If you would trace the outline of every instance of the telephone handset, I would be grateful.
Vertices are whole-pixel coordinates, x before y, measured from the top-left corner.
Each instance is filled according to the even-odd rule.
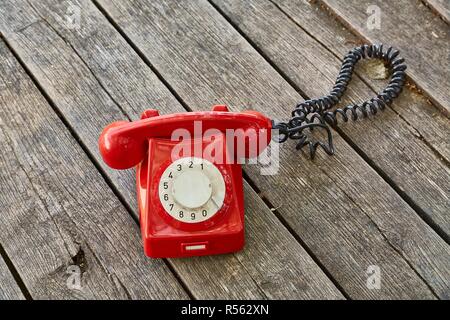
[[[140,211],[140,221],[145,253],[150,257],[159,258],[228,253],[240,250],[244,244],[244,211],[242,173],[239,157],[255,157],[263,151],[271,140],[271,120],[256,111],[229,112],[226,106],[214,106],[211,112],[190,112],[160,116],[156,110],[148,110],[143,113],[141,120],[133,122],[122,121],[116,122],[106,127],[100,137],[99,146],[101,154],[106,164],[115,169],[126,169],[137,166],[137,192]]]

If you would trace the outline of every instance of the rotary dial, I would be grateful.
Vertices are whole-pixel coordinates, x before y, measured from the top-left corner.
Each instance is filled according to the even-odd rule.
[[[160,200],[166,212],[176,220],[186,223],[197,223],[205,221],[213,217],[219,211],[223,204],[225,197],[225,182],[222,174],[216,166],[208,160],[192,157],[186,157],[178,160],[169,165],[167,169],[162,174],[159,185],[159,194]]]

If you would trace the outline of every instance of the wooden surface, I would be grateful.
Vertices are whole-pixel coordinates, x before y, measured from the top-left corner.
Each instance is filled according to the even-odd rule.
[[[450,299],[450,248],[448,244],[450,229],[450,162],[448,104],[448,44],[417,35],[433,30],[448,37],[448,25],[427,6],[402,2],[405,12],[428,20],[426,28],[404,24],[397,31],[372,34],[365,31],[362,22],[367,4],[358,1],[348,7],[339,1],[310,2],[289,0],[277,1],[189,1],[49,0],[5,0],[0,3],[0,145],[4,151],[0,157],[0,201],[3,229],[0,238],[5,264],[0,258],[0,298],[9,299],[26,297],[75,299],[97,298],[162,299],[185,298],[266,299]],[[332,86],[344,53],[367,39],[385,41],[401,49],[408,62],[409,84],[395,104],[377,117],[341,126],[335,134],[337,154],[331,158],[320,152],[314,162],[289,143],[281,146],[279,174],[262,177],[257,166],[245,165],[246,245],[244,251],[228,255],[183,259],[156,260],[145,258],[141,247],[133,170],[122,172],[111,170],[101,161],[96,142],[104,125],[119,119],[137,120],[144,109],[155,108],[164,114],[192,110],[207,110],[215,103],[226,103],[234,110],[253,109],[284,120],[298,101],[326,94]],[[361,101],[371,97],[387,82],[372,77],[370,64],[357,67],[357,73],[342,103]],[[82,286],[78,291],[67,287],[67,267],[74,264],[80,266]],[[367,267],[377,264],[382,273],[380,290],[367,287]],[[69,28],[65,16],[70,5],[80,8],[81,27]],[[386,3],[380,3],[389,27],[392,19],[406,19],[403,12],[393,18]],[[406,46],[415,34],[415,49]],[[428,69],[434,70],[431,77],[425,76]],[[23,288],[14,282],[20,277]]]
[[[1,214],[2,231],[0,238],[4,250],[19,273],[32,297],[39,298],[183,298],[188,296],[163,261],[150,261],[143,256],[140,249],[139,228],[109,187],[79,145],[2,42],[0,48],[1,65],[2,80],[0,144],[3,151],[1,157],[2,166],[0,191],[2,195]],[[69,290],[66,284],[67,267],[78,264],[83,275],[82,290]]]
[[[450,30],[448,24],[420,1],[414,0],[400,0],[393,2],[380,0],[372,1],[370,5],[377,6],[381,13],[381,27],[369,30],[366,26],[368,4],[363,1],[355,0],[320,0],[328,10],[355,32],[368,41],[375,42],[395,43],[396,47],[401,50],[409,65],[407,73],[434,101],[437,107],[441,108],[446,115],[450,117],[450,99],[448,95],[449,73],[448,63],[450,48]],[[418,60],[421,63],[413,63]]]
[[[88,60],[92,53],[79,52],[72,49],[81,47],[80,41],[85,38],[80,36],[71,45],[72,37],[78,36],[59,33],[50,19],[46,22],[34,24],[20,34],[16,33],[11,45],[27,60],[36,57],[46,62],[39,64],[25,62],[42,82],[52,101],[76,132],[85,147],[93,154],[105,171],[112,182],[129,206],[135,208],[135,178],[133,172],[124,173],[108,169],[99,158],[96,132],[100,132],[106,124],[123,116],[119,107],[114,107],[118,93],[113,91],[122,86],[131,79],[125,75],[137,74],[133,93],[123,90],[124,98],[134,103],[133,96],[145,95],[141,101],[153,101],[158,99],[148,96],[148,87],[162,88],[162,85],[116,32],[117,44],[111,34],[115,32],[96,8],[88,2],[83,2],[84,10],[91,13],[92,23],[96,37],[90,37],[92,46],[88,43],[84,47],[89,48],[96,47],[99,52],[114,44],[120,50],[120,54],[105,61],[114,62],[116,58],[127,62],[128,72],[120,72],[114,67],[111,71],[115,73],[114,79],[121,73],[122,82],[101,85],[103,79],[112,77],[96,71],[105,60],[99,55],[96,60]],[[242,298],[246,297],[263,298],[266,290],[268,296],[275,295],[268,288],[276,289],[281,283],[286,282],[282,287],[291,288],[281,292],[284,296],[296,298],[331,298],[339,296],[331,282],[312,261],[297,242],[284,240],[283,235],[288,232],[281,227],[281,223],[272,217],[273,223],[280,231],[274,239],[266,237],[265,242],[273,244],[265,251],[269,258],[265,262],[269,267],[273,265],[273,273],[284,264],[280,262],[293,255],[300,257],[305,265],[313,264],[311,268],[301,269],[292,268],[290,277],[270,278],[268,274],[251,272],[246,269],[253,268],[252,258],[241,261],[232,255],[213,258],[190,259],[186,262],[175,260],[169,262],[188,285],[193,297],[203,298],[226,297]],[[270,220],[266,219],[254,191],[249,190],[248,194],[253,198],[246,210],[249,215],[255,212],[252,222],[263,236]],[[293,280],[306,278],[311,289],[300,291],[291,285]],[[183,111],[182,107],[173,98],[166,103],[172,109],[162,110],[166,113]],[[43,16],[49,5],[40,1],[34,5],[38,12],[35,17]],[[257,246],[250,246],[246,255],[258,260],[261,249]],[[95,123],[90,115],[93,103],[98,113],[110,118],[103,121],[100,116]],[[199,275],[211,275],[200,283],[191,273],[196,269]],[[15,2],[13,10],[30,10],[26,2],[21,8]],[[35,41],[28,41],[26,34],[36,34]],[[129,111],[130,117],[137,119],[137,112]],[[274,215],[265,206],[266,216]],[[79,90],[80,82],[89,84]],[[69,96],[64,95],[68,89],[73,93]],[[147,85],[142,85],[142,79],[148,80]],[[52,79],[51,83],[46,83],[44,79]],[[164,96],[171,97],[167,89]],[[258,283],[264,283],[264,289]],[[86,96],[86,91],[93,92]],[[43,41],[49,45],[42,46]],[[148,104],[140,102],[140,106]],[[282,245],[284,250],[278,250]],[[103,49],[98,46],[104,44]],[[137,210],[134,214],[137,218]]]
[[[444,20],[445,22],[450,23],[450,2],[446,0],[425,0],[424,3]]]
[[[3,259],[0,259],[0,300],[21,300],[26,299],[22,292],[18,284],[14,278],[11,272],[6,263]]]

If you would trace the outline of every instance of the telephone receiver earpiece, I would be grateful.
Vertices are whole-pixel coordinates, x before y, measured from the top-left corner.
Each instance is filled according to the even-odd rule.
[[[112,168],[122,170],[131,168],[137,165],[143,160],[147,152],[146,138],[142,137],[141,139],[137,138],[133,138],[122,133],[128,129],[132,123],[125,121],[117,121],[107,126],[102,133],[99,140],[99,149],[105,163]]]
[[[148,143],[148,139],[153,138],[163,138],[170,139],[174,131],[182,128],[187,130],[193,135],[195,129],[194,124],[200,121],[202,128],[202,133],[210,129],[216,129],[224,133],[229,129],[235,130],[241,129],[248,134],[245,143],[250,140],[254,140],[256,135],[265,134],[264,139],[259,139],[257,151],[252,150],[246,144],[245,149],[246,157],[254,157],[264,150],[270,142],[271,138],[271,129],[272,125],[271,120],[266,117],[262,114],[255,111],[229,112],[226,106],[214,106],[212,111],[179,113],[160,116],[156,110],[148,110],[144,112],[140,120],[132,122],[124,121],[117,121],[107,126],[103,131],[99,139],[99,149],[105,163],[112,168],[121,170],[131,168],[139,164],[145,157],[147,153]]]

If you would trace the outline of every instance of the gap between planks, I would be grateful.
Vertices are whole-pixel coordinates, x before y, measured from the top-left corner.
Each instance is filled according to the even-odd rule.
[[[4,263],[9,272],[23,296],[26,300],[33,300],[31,295],[23,281],[20,275],[9,257],[1,244],[0,245],[0,260],[4,259],[2,260],[4,261],[0,261],[0,264]]]
[[[421,0],[422,3],[435,14],[439,16],[445,23],[450,24],[450,3],[448,2],[447,3],[447,7],[445,7],[444,1],[448,1],[449,0]]]
[[[313,260],[344,296],[348,301],[353,299],[347,294],[345,290],[339,282],[335,279],[331,273],[309,247],[301,238],[289,224],[267,197],[264,196],[261,191],[256,184],[248,175],[244,170],[243,173],[243,177],[266,205],[270,209],[280,222],[296,240],[306,251],[310,256]],[[434,292],[430,287],[430,291]],[[436,298],[440,298],[435,294]]]

